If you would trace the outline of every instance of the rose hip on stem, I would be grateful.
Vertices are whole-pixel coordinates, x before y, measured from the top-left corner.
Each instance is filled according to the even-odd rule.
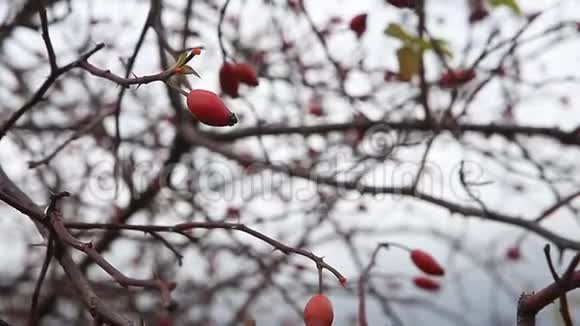
[[[440,283],[435,280],[432,279],[424,276],[418,276],[413,278],[413,281],[416,287],[426,290],[431,291],[438,291],[440,288]]]
[[[476,72],[472,69],[462,69],[458,70],[450,70],[444,73],[441,77],[439,83],[441,87],[446,88],[450,88],[459,86],[468,82],[472,80],[476,77]]]
[[[239,86],[239,82],[238,75],[235,68],[233,64],[225,62],[220,69],[219,74],[219,80],[222,91],[233,98],[239,97],[239,93],[238,90]]]
[[[234,65],[234,69],[238,79],[240,83],[243,83],[253,87],[258,86],[259,83],[255,69],[250,65],[246,63],[239,63]]]
[[[419,249],[415,249],[410,251],[410,255],[411,259],[416,266],[422,271],[427,274],[439,276],[444,275],[444,270],[441,266],[431,255],[424,251]]]
[[[232,126],[237,123],[237,119],[234,113],[229,110],[224,103],[215,93],[205,90],[196,89],[190,92],[187,97],[187,106],[190,112],[201,122],[207,125],[214,126]]]
[[[325,295],[321,294],[316,294],[310,298],[305,307],[303,315],[305,324],[307,326],[331,326],[334,318],[333,309],[332,305],[329,299]]]

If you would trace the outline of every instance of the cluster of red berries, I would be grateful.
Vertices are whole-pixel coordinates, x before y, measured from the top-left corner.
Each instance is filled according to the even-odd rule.
[[[219,76],[220,85],[223,92],[233,98],[239,97],[239,84],[245,84],[252,87],[256,87],[259,83],[255,69],[250,65],[246,63],[233,63],[225,62],[220,69]]]
[[[424,251],[419,249],[415,249],[410,251],[410,255],[411,259],[415,265],[423,272],[428,275],[437,276],[443,276],[445,272],[441,266],[431,255]],[[413,280],[414,284],[418,287],[425,290],[432,291],[436,291],[440,289],[440,283],[434,279],[429,277],[423,276],[416,276]]]
[[[328,297],[322,294],[316,294],[310,298],[305,307],[303,315],[306,326],[331,326],[334,318],[332,305]],[[419,249],[409,250],[411,261],[425,274],[433,276],[442,276],[446,273],[443,268],[431,255],[424,251]],[[428,291],[436,291],[440,289],[440,283],[434,279],[426,276],[419,276],[412,278],[415,286]],[[339,281],[342,286],[346,284],[346,279],[342,278]]]
[[[212,126],[232,126],[236,124],[238,120],[234,113],[229,110],[219,96],[212,92],[198,89],[190,92],[187,97],[187,105],[190,112],[202,123]],[[238,88],[241,83],[254,87],[259,84],[256,72],[254,68],[248,64],[244,63],[240,63],[234,64],[225,62],[222,66],[219,72],[220,85],[224,93],[234,98],[239,96]]]

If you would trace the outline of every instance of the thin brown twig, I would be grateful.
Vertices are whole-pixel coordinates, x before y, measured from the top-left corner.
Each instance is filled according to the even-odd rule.
[[[229,7],[230,0],[226,0],[226,1],[222,7],[219,14],[219,19],[217,29],[219,46],[222,54],[222,61],[225,63],[227,60],[227,51],[226,51],[223,39],[223,25],[227,9],[228,5]]]
[[[560,299],[560,312],[565,325],[567,326],[571,326],[573,325],[570,314],[566,292],[564,288],[564,284],[562,283],[560,278],[553,264],[550,252],[550,245],[546,244],[544,248],[544,252],[547,262],[549,268],[553,278],[556,283],[561,285]]]
[[[71,284],[76,291],[85,308],[89,311],[94,318],[99,318],[113,326],[136,326],[131,320],[120,314],[97,296],[86,278],[68,252],[64,248],[61,242],[55,237],[54,248],[54,255],[65,272]],[[36,223],[38,229],[46,238],[46,229],[42,226],[40,222],[46,223],[46,213],[37,205],[23,192],[19,189],[5,173],[0,165],[0,199],[27,216]],[[59,196],[63,196],[67,193],[61,193],[53,195],[46,212],[52,211],[51,206],[54,207]]]
[[[85,229],[122,230],[128,230],[146,232],[168,232],[177,233],[193,229],[219,229],[239,231],[250,235],[265,242],[285,254],[293,253],[308,258],[314,262],[319,266],[334,274],[338,280],[344,277],[340,272],[330,265],[324,262],[323,258],[315,255],[311,252],[300,248],[294,248],[272,238],[243,224],[239,223],[205,221],[203,222],[188,222],[172,225],[138,225],[126,224],[104,223],[92,223],[70,222],[64,223],[64,227],[72,229]],[[86,244],[76,242],[76,240],[71,240],[81,251]]]
[[[181,266],[183,265],[183,255],[166,239],[160,235],[156,232],[149,232],[154,238],[158,240],[174,254],[178,262],[178,265]]]
[[[358,318],[360,326],[367,326],[368,324],[366,316],[366,298],[365,300],[366,287],[371,269],[375,266],[378,254],[381,249],[388,249],[390,244],[383,243],[379,243],[375,248],[371,256],[370,260],[364,269],[359,278],[358,285],[358,298],[359,302],[358,311]]]
[[[38,304],[38,301],[43,283],[49,268],[52,258],[54,254],[54,241],[52,233],[50,231],[47,240],[47,245],[45,257],[34,290],[31,302],[30,310],[29,315],[29,321],[28,325],[31,326],[36,325],[37,321],[36,313]]]
[[[431,113],[429,97],[429,86],[427,82],[424,64],[424,51],[419,49],[419,67],[420,89],[420,93],[419,98],[425,115],[424,120],[430,123],[431,119]],[[418,17],[418,33],[419,39],[423,39],[426,23],[426,19],[425,2],[426,1],[422,0],[417,1],[415,11]]]
[[[129,58],[126,67],[125,78],[128,78],[131,74],[138,54],[144,42],[146,35],[154,20],[160,13],[160,0],[151,0],[151,3],[147,18],[141,30],[138,40],[134,47],[132,55]],[[115,197],[117,194],[119,185],[117,180],[120,173],[119,156],[119,149],[122,141],[120,127],[120,118],[123,100],[126,88],[122,87],[119,91],[116,104],[115,116],[115,135],[113,144],[114,162],[115,188]]]
[[[77,130],[67,139],[58,146],[51,152],[43,158],[39,160],[35,161],[28,161],[28,168],[35,168],[41,165],[47,164],[59,153],[66,148],[69,144],[78,139],[83,135],[89,132],[99,125],[105,118],[114,112],[114,110],[110,109],[100,114],[99,116],[86,126],[82,128]]]
[[[166,294],[174,288],[176,284],[172,282],[166,282],[159,279],[145,280],[128,277],[121,272],[112,265],[101,255],[95,250],[92,242],[82,242],[70,234],[66,227],[62,218],[59,214],[53,214],[51,220],[51,224],[59,240],[68,245],[84,253],[108,274],[118,283],[122,286],[125,287],[133,286],[159,290],[164,300],[164,304],[167,306],[174,304]]]
[[[580,271],[574,271],[580,261],[580,253],[577,253],[570,263],[566,271],[559,281],[556,281],[540,290],[536,292],[527,292],[522,294],[519,300],[517,310],[517,326],[535,326],[536,314],[561,296],[562,292],[567,292],[580,287]]]
[[[66,65],[58,68],[50,73],[50,74],[34,94],[30,100],[29,100],[9,117],[0,128],[0,141],[6,134],[23,115],[40,102],[45,94],[55,81],[62,75],[72,69],[80,66],[81,62],[85,61],[95,53],[105,47],[104,43],[99,43],[91,50],[80,56],[77,60],[73,61]]]
[[[158,81],[164,82],[168,80],[173,76],[176,72],[175,68],[170,68],[161,72],[154,74],[147,75],[139,77],[127,78],[129,77],[122,77],[118,75],[113,73],[109,70],[101,69],[85,61],[81,63],[81,67],[92,75],[109,80],[125,88],[131,85],[140,85],[147,84]]]
[[[340,123],[323,123],[312,126],[299,126],[277,125],[237,128],[236,130],[220,133],[206,132],[205,134],[213,140],[227,142],[260,135],[274,135],[297,134],[303,135],[324,134],[335,132],[342,132],[354,129],[358,130],[365,131],[375,126],[382,125],[398,131],[406,131],[427,132],[433,130],[433,124],[427,124],[422,120],[389,121],[381,120],[356,121]],[[558,142],[565,145],[580,145],[580,135],[573,131],[567,132],[558,128],[548,127],[540,127],[528,125],[498,124],[459,123],[454,126],[444,124],[438,125],[439,131],[447,131],[462,134],[466,133],[477,134],[485,137],[493,135],[498,135],[507,138],[512,138],[518,135],[544,137]]]
[[[555,203],[543,211],[538,217],[533,220],[536,222],[540,222],[551,215],[559,209],[564,206],[568,204],[580,195],[580,190],[577,191],[572,193],[567,196],[561,200]]]
[[[48,29],[48,22],[46,9],[43,0],[37,0],[39,8],[39,14],[41,23],[42,37],[44,41],[47,51],[51,73],[54,73],[58,68],[56,60],[56,57]]]

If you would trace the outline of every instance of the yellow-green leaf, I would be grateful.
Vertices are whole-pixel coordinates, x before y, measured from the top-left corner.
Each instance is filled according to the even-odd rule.
[[[428,45],[423,49],[431,49],[437,52],[439,52],[446,56],[451,58],[453,55],[448,46],[447,42],[441,39],[433,39],[428,42]]]
[[[387,26],[384,32],[386,35],[391,36],[400,40],[404,43],[406,44],[408,43],[412,43],[416,37],[406,32],[399,24],[392,23]]]
[[[504,6],[505,6],[512,10],[515,14],[520,15],[522,14],[521,10],[516,0],[488,0],[490,5],[493,7]]]
[[[444,40],[440,39],[435,39],[421,38],[406,31],[398,24],[392,23],[385,29],[384,33],[389,36],[396,38],[403,42],[404,46],[410,47],[418,51],[422,52],[426,50],[434,50],[439,52],[448,57],[452,57],[452,53],[449,49],[448,45]]]

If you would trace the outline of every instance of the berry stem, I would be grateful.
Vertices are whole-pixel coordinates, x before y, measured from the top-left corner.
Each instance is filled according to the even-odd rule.
[[[321,294],[323,293],[323,282],[322,271],[323,271],[322,267],[318,266],[317,265],[318,271],[318,282],[319,284],[318,293]]]
[[[395,247],[409,252],[413,250],[407,246],[398,243],[388,242],[384,242],[379,245],[388,249],[390,247]]]

